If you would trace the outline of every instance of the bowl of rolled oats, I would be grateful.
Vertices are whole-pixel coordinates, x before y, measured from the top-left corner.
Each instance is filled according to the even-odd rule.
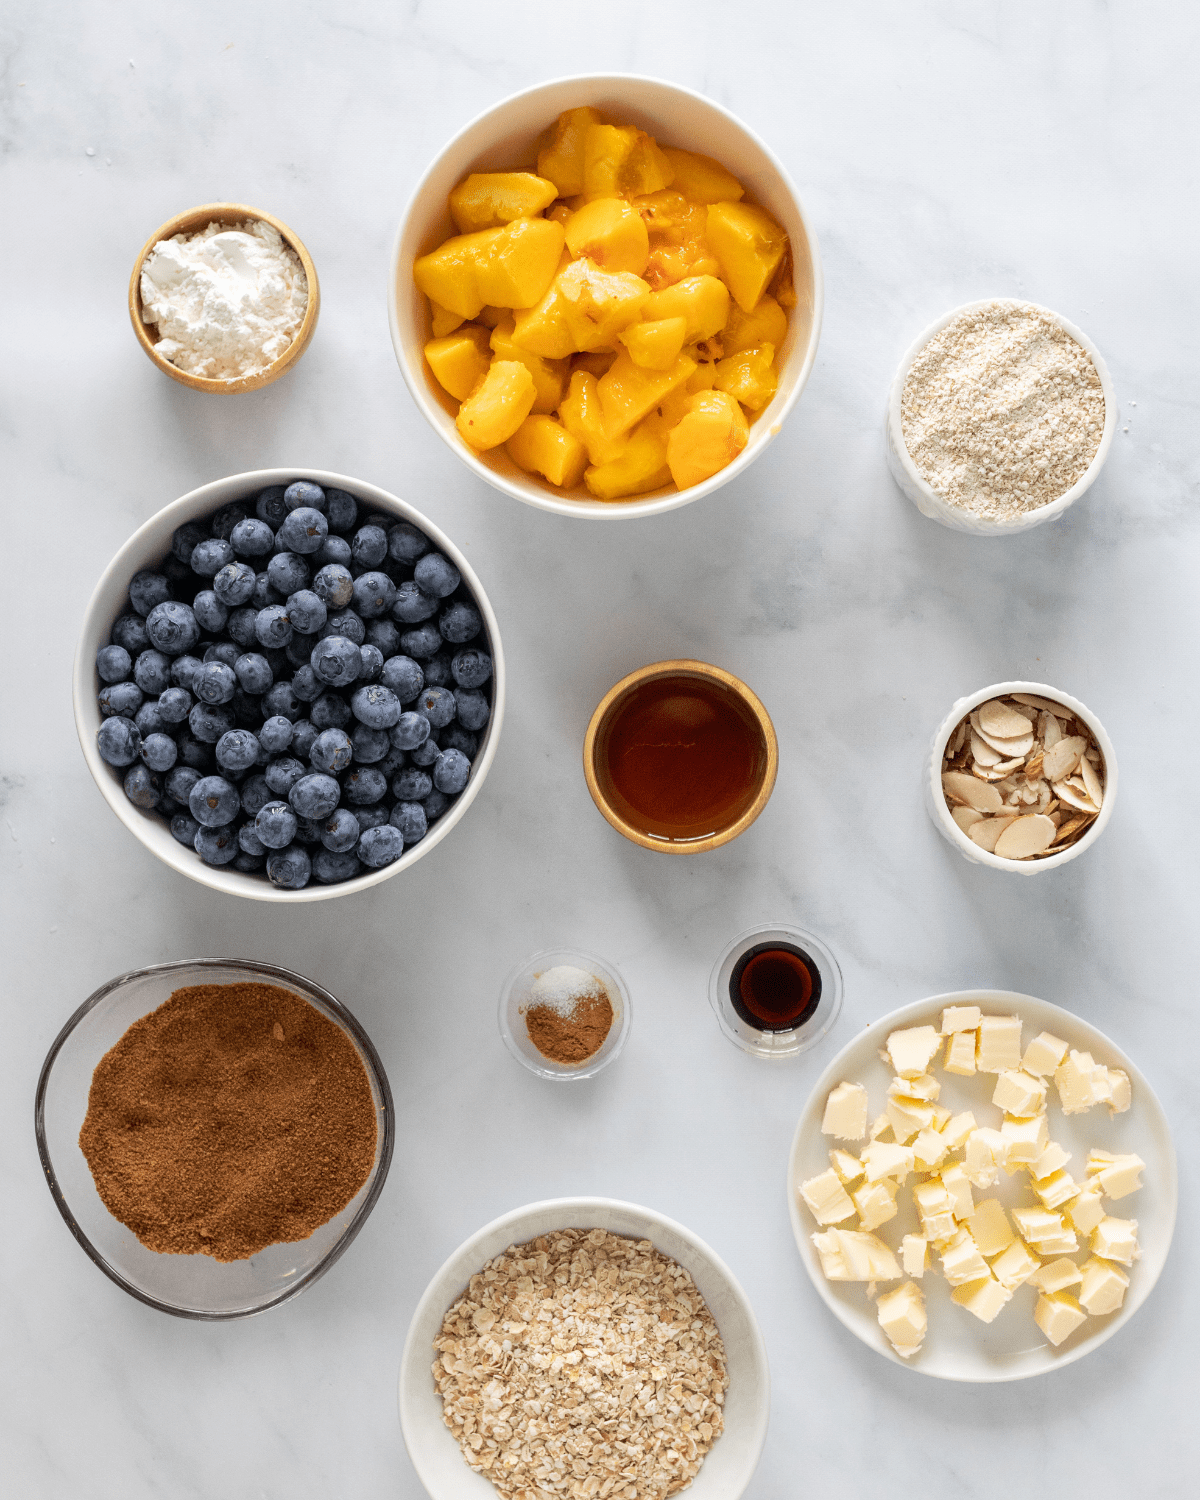
[[[1029,875],[1062,865],[1079,856],[1100,837],[1112,813],[1118,782],[1116,757],[1109,736],[1096,716],[1075,698],[1045,684],[1006,681],[956,701],[936,732],[925,780],[925,806],[939,832],[968,860],[1013,873]]]
[[[737,1500],[749,1485],[765,1443],[771,1395],[765,1346],[748,1298],[719,1257],[687,1228],[649,1209],[607,1198],[565,1198],[526,1205],[486,1225],[461,1245],[434,1276],[418,1304],[406,1339],[399,1379],[399,1414],[406,1447],[423,1485],[435,1500],[533,1500],[544,1495],[662,1500],[686,1486],[697,1500]]]
[[[947,527],[981,536],[1011,536],[1059,517],[1094,484],[1108,455],[1118,422],[1115,392],[1104,360],[1086,333],[1059,314],[1031,302],[1002,298],[973,302],[951,310],[923,331],[903,357],[890,390],[885,427],[887,462],[895,483],[923,514]]]

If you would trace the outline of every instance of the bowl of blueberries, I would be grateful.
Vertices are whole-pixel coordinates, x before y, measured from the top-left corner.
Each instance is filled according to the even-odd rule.
[[[186,494],[143,525],[109,564],[88,606],[74,666],[74,712],[83,752],[96,783],[118,817],[153,853],[185,876],[231,894],[272,901],[314,901],[376,884],[412,864],[450,832],[476,796],[494,757],[503,715],[505,672],[497,621],[477,577],[457,547],[411,505],[367,483],[328,472],[270,469],[230,476]]]

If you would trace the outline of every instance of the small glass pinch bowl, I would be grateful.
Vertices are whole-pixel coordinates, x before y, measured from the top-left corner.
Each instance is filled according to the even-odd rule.
[[[222,1320],[252,1316],[293,1298],[324,1274],[349,1246],[373,1209],[387,1177],[394,1145],[395,1121],[391,1091],[378,1053],[358,1022],[340,1002],[314,982],[283,968],[237,959],[199,959],[157,965],[123,974],[103,985],[72,1016],[52,1044],[39,1078],[34,1106],[38,1150],[48,1187],[67,1225],[92,1261],[131,1296],[161,1311],[194,1320]],[[369,1081],[377,1122],[375,1158],[366,1181],[349,1204],[306,1240],[272,1245],[244,1261],[219,1262],[205,1255],[160,1254],[148,1249],[103,1205],[78,1139],[86,1113],[94,1068],[133,1023],[161,1005],[180,986],[249,983],[271,984],[294,993],[338,1027],[354,1048]]]
[[[509,1051],[529,1070],[542,1078],[559,1081],[570,1081],[593,1077],[612,1062],[624,1046],[631,1026],[631,1002],[625,982],[614,966],[591,955],[569,950],[547,950],[536,953],[516,966],[508,976],[501,991],[498,1012],[500,1034]],[[525,1018],[534,980],[543,973],[560,966],[577,968],[595,977],[606,990],[613,1008],[613,1022],[604,1042],[596,1052],[578,1064],[557,1063],[541,1053],[530,1038]]]

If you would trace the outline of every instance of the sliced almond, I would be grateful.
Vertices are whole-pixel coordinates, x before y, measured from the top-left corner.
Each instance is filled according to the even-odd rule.
[[[962,772],[947,772],[942,774],[942,785],[947,797],[960,804],[965,805],[986,813],[998,811],[1003,804],[998,790],[971,774]]]
[[[967,729],[966,722],[959,724],[952,738],[948,753],[952,757],[957,754],[962,748],[966,737]]]
[[[978,711],[980,728],[988,735],[1008,739],[1029,735],[1033,733],[1033,724],[1030,718],[1021,714],[998,700],[990,700],[979,706]]]
[[[1019,755],[1006,761],[1002,761],[995,766],[995,769],[1004,775],[1008,775],[1018,769],[1023,768],[1024,764],[1024,757]]]
[[[1083,753],[1087,747],[1087,741],[1077,736],[1066,736],[1044,752],[1043,763],[1043,775],[1053,783],[1061,782],[1075,770]]]
[[[1009,696],[1017,703],[1054,715],[1060,715],[1065,712],[1062,706],[1038,695],[1019,693],[1015,692]]]
[[[1101,782],[1096,770],[1086,755],[1081,759],[1079,767],[1088,797],[1099,809],[1103,804],[1103,791]]]
[[[973,824],[967,831],[971,840],[987,852],[994,852],[998,840],[1003,831],[1016,821],[1016,816],[988,818]]]
[[[1047,849],[1057,836],[1057,829],[1050,818],[1037,814],[1017,818],[1002,831],[994,850],[998,857],[1012,859],[1026,859]]]
[[[1094,814],[1100,810],[1089,799],[1081,795],[1076,789],[1065,782],[1054,782],[1054,791],[1057,797],[1063,802],[1083,812]]]
[[[971,826],[984,818],[984,814],[974,808],[959,806],[952,809],[951,816],[962,831],[968,832]]]
[[[1045,713],[1039,722],[1039,734],[1045,749],[1050,749],[1063,738],[1061,725],[1058,720],[1053,714]]]
[[[987,782],[998,782],[1004,779],[1006,773],[996,767],[990,767],[974,763],[972,767],[972,773],[978,778]]]
[[[973,730],[970,739],[970,748],[972,757],[977,764],[984,766],[992,766],[998,764],[1002,757],[999,752],[993,747],[988,744]]]
[[[973,714],[971,717],[974,734],[1004,758],[1027,754],[1034,746],[1034,736],[1031,732],[1020,736],[1006,738],[995,735],[983,728],[979,720],[978,714]]]
[[[1058,833],[1058,841],[1072,839],[1088,827],[1094,819],[1089,815],[1072,815],[1059,824]]]
[[[1025,776],[1027,781],[1031,783],[1038,781],[1043,776],[1043,766],[1044,756],[1040,750],[1027,759],[1025,766]]]

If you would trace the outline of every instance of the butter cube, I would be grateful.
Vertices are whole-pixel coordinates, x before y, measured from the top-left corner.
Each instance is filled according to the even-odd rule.
[[[906,1143],[915,1135],[932,1124],[933,1116],[933,1106],[918,1100],[892,1097],[886,1101],[885,1111],[896,1141]]]
[[[962,1285],[990,1275],[987,1264],[969,1230],[961,1227],[950,1243],[940,1251],[943,1273],[951,1286]]]
[[[965,1111],[952,1117],[946,1125],[942,1127],[942,1133],[945,1137],[951,1150],[961,1149],[965,1144],[969,1136],[977,1127],[974,1115],[971,1111]]]
[[[898,1183],[903,1183],[914,1168],[914,1151],[909,1147],[874,1140],[862,1152],[866,1183],[870,1184],[887,1177],[895,1178]]]
[[[866,1088],[858,1084],[842,1082],[828,1095],[821,1129],[822,1133],[842,1139],[853,1140],[861,1139],[866,1133],[867,1110],[868,1100]]]
[[[1044,1178],[1064,1167],[1071,1160],[1071,1156],[1058,1143],[1050,1142],[1031,1167],[1031,1176],[1036,1179]]]
[[[1123,1070],[1106,1069],[1107,1073],[1109,1092],[1106,1100],[1112,1117],[1129,1109],[1131,1104],[1131,1085],[1127,1074]]]
[[[1001,1127],[1001,1133],[1008,1144],[1006,1163],[1010,1169],[1019,1164],[1031,1165],[1038,1160],[1048,1145],[1048,1129],[1045,1113],[1024,1119],[1006,1118]]]
[[[864,1281],[876,1281],[898,1279],[901,1273],[892,1251],[872,1233],[834,1228],[826,1232],[835,1238],[849,1273],[845,1279]]]
[[[813,1233],[811,1239],[819,1254],[823,1273],[828,1280],[852,1280],[848,1265],[833,1231],[822,1233]]]
[[[952,1117],[952,1111],[940,1105],[935,1105],[934,1110],[933,1127],[939,1131],[943,1130]]]
[[[1034,1312],[1034,1320],[1050,1343],[1057,1347],[1077,1328],[1085,1321],[1087,1315],[1069,1293],[1059,1292],[1039,1296]]]
[[[940,1132],[932,1128],[928,1128],[921,1131],[916,1138],[912,1147],[917,1168],[921,1170],[932,1171],[939,1165],[949,1148],[947,1142]]]
[[[952,1034],[947,1045],[945,1058],[943,1066],[947,1072],[963,1075],[973,1075],[976,1070],[976,1051],[977,1039],[975,1031],[957,1031]]]
[[[886,1047],[893,1068],[901,1077],[916,1078],[925,1074],[929,1064],[939,1049],[941,1040],[936,1030],[930,1025],[897,1030],[888,1036]]]
[[[934,1179],[916,1186],[913,1195],[920,1219],[923,1234],[932,1243],[937,1244],[950,1241],[957,1232],[951,1196],[941,1183]]]
[[[1082,1272],[1076,1262],[1068,1258],[1064,1257],[1044,1264],[1028,1279],[1043,1292],[1053,1293],[1081,1283],[1083,1277]]]
[[[1074,1229],[1083,1234],[1090,1234],[1106,1215],[1102,1202],[1102,1196],[1096,1188],[1086,1187],[1076,1197],[1068,1201],[1064,1207],[1069,1222]]]
[[[961,1163],[954,1163],[943,1169],[940,1175],[942,1184],[952,1200],[952,1211],[956,1219],[961,1220],[969,1217],[974,1210],[974,1203],[971,1185]]]
[[[923,1294],[910,1280],[898,1288],[880,1295],[877,1304],[879,1323],[898,1355],[907,1359],[918,1351],[925,1337],[927,1322]]]
[[[1059,1170],[1042,1179],[1037,1180],[1034,1184],[1034,1190],[1045,1208],[1050,1209],[1058,1208],[1077,1195],[1079,1189],[1070,1174],[1063,1170]]]
[[[1136,1235],[1137,1221],[1105,1216],[1091,1233],[1091,1252],[1096,1256],[1128,1266],[1141,1256]]]
[[[1043,1112],[1045,1108],[1047,1088],[1045,1082],[1019,1070],[1004,1070],[998,1076],[992,1102],[1007,1113],[1019,1118],[1027,1118]]]
[[[990,1275],[974,1282],[956,1287],[951,1294],[952,1300],[965,1308],[984,1323],[991,1323],[1012,1297],[1012,1291]]]
[[[926,1074],[915,1078],[895,1078],[890,1082],[887,1092],[889,1097],[901,1097],[907,1100],[918,1100],[930,1103],[934,1102],[939,1098],[941,1085],[932,1075]]]
[[[1078,1242],[1074,1233],[1066,1228],[1059,1214],[1041,1208],[1026,1207],[1013,1209],[1010,1216],[1019,1234],[1041,1254],[1065,1254],[1078,1248]]]
[[[1041,1263],[1028,1249],[1020,1239],[1014,1239],[1007,1249],[995,1258],[991,1264],[992,1272],[1006,1289],[1011,1291],[1028,1280],[1037,1269]]]
[[[875,1181],[852,1190],[851,1196],[860,1218],[863,1231],[870,1231],[894,1217],[897,1213],[896,1188],[891,1182]]]
[[[1122,1306],[1124,1294],[1129,1284],[1129,1277],[1116,1266],[1098,1258],[1091,1258],[1082,1266],[1082,1286],[1077,1298],[1091,1315],[1101,1315],[1117,1310]]]
[[[853,1183],[863,1176],[864,1168],[860,1159],[848,1152],[836,1148],[830,1151],[829,1156],[832,1168],[844,1184],[848,1185]]]
[[[855,1211],[855,1206],[834,1170],[831,1168],[800,1185],[799,1195],[813,1214],[819,1224],[824,1225],[840,1222],[852,1216]]]
[[[982,1255],[986,1257],[995,1256],[1014,1242],[1014,1235],[1002,1205],[997,1199],[986,1199],[979,1203],[968,1221],[969,1229]]]
[[[997,1181],[1000,1169],[1007,1164],[1007,1144],[1000,1131],[987,1127],[980,1127],[972,1131],[967,1140],[964,1167],[968,1180],[977,1188],[990,1187]]]
[[[1067,1053],[1068,1043],[1045,1031],[1030,1042],[1021,1061],[1021,1068],[1027,1073],[1043,1078],[1054,1073]]]
[[[904,1274],[911,1277],[922,1278],[924,1271],[928,1265],[928,1243],[925,1237],[911,1234],[903,1237],[901,1244],[901,1261]]]
[[[1092,1166],[1092,1156],[1089,1156],[1087,1167],[1091,1183],[1098,1185],[1103,1193],[1110,1198],[1120,1199],[1141,1188],[1140,1175],[1146,1164],[1135,1154],[1117,1155],[1111,1162],[1097,1168]]]
[[[1022,1022],[1018,1016],[995,1016],[983,1015],[980,1020],[976,1065],[978,1071],[999,1073],[1006,1070],[1015,1070],[1020,1067]]]
[[[1074,1253],[1078,1248],[1078,1239],[1073,1229],[1064,1224],[1062,1230],[1047,1235],[1037,1242],[1035,1246],[1039,1254],[1047,1257],[1060,1256]]]
[[[1085,1111],[1099,1100],[1092,1080],[1097,1066],[1089,1053],[1072,1049],[1067,1058],[1055,1071],[1054,1078],[1063,1113],[1069,1115]]]
[[[940,1029],[943,1036],[965,1032],[974,1032],[980,1024],[981,1014],[979,1006],[951,1006],[943,1009]]]
[[[886,1114],[880,1114],[873,1122],[868,1133],[871,1141],[881,1138],[892,1131],[891,1123]]]

